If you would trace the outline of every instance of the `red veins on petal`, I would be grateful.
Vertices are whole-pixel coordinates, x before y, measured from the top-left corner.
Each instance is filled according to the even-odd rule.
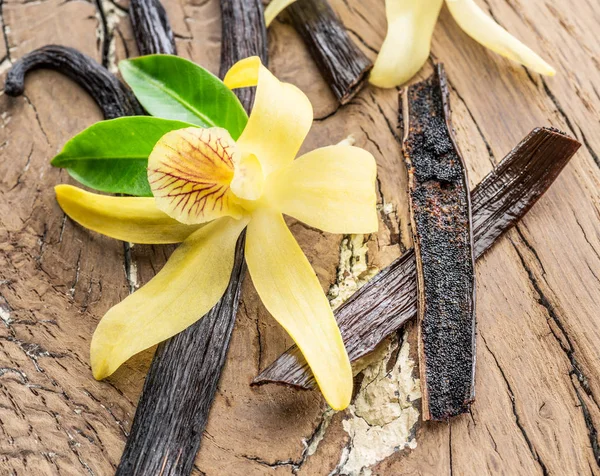
[[[148,170],[148,177],[158,208],[181,222],[191,224],[204,222],[223,216],[231,216],[239,218],[241,211],[230,188],[238,152],[234,141],[225,129],[217,128],[204,129],[198,128],[189,128],[169,132],[158,141],[149,157]]]

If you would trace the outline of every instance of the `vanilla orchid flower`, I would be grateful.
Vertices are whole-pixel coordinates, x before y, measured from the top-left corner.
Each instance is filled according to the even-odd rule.
[[[444,0],[386,0],[386,15],[388,23],[387,34],[370,76],[370,82],[376,86],[386,88],[396,87],[410,80],[422,67],[429,57],[432,37]],[[555,70],[532,50],[509,33],[488,15],[472,0],[445,0],[448,9],[460,27],[477,42],[497,53],[521,64],[538,73],[550,76],[555,75]],[[272,0],[265,11],[267,25],[284,9],[296,0]]]
[[[208,312],[224,294],[232,272],[236,242],[246,228],[245,258],[252,281],[265,307],[290,335],[302,351],[328,403],[335,409],[343,409],[349,404],[352,392],[352,370],[334,315],[312,267],[285,223],[283,213],[330,233],[372,233],[378,229],[375,186],[376,166],[373,156],[360,148],[344,145],[326,147],[312,151],[294,160],[312,124],[313,112],[308,98],[293,85],[280,82],[261,63],[257,56],[235,63],[223,81],[230,88],[257,86],[255,104],[243,133],[235,143],[226,130],[216,127],[205,129],[192,127],[169,132],[157,142],[148,160],[148,177],[154,198],[113,197],[94,194],[69,185],[56,186],[58,203],[70,217],[85,227],[118,239],[140,243],[182,243],[157,275],[143,287],[109,310],[99,323],[91,342],[91,363],[95,379],[106,378],[131,356],[182,331]]]

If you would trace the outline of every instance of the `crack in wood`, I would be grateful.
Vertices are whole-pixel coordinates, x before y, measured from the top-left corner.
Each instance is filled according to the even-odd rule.
[[[470,108],[469,108],[468,104],[456,87],[453,84],[449,79],[448,83],[452,89],[452,90],[461,103],[463,104],[465,108],[477,130],[485,146],[488,153],[490,162],[492,166],[496,166],[498,162],[492,149],[490,144],[479,123],[476,119],[474,114]],[[430,60],[433,61],[431,57],[430,56]]]
[[[31,149],[27,157],[25,166],[23,167],[16,180],[14,185],[8,190],[10,192],[14,190],[17,186],[21,185],[21,181],[23,176],[29,169],[31,163],[31,159],[34,149],[34,144],[32,144]]]
[[[574,389],[580,404],[586,426],[588,430],[588,434],[590,441],[592,450],[596,463],[600,468],[600,445],[598,437],[598,432],[596,428],[591,414],[588,407],[578,389],[574,383],[573,385]]]
[[[318,117],[314,117],[313,122],[322,122],[334,116],[342,106],[342,105],[338,103],[335,108],[331,111],[326,113],[322,116]]]
[[[375,54],[379,54],[379,50],[378,50],[370,45],[363,38],[357,31],[346,26],[346,30],[352,34],[364,47]]]
[[[573,210],[575,220],[580,229],[585,240],[600,262],[600,254],[593,245],[590,240],[583,226],[580,222],[575,213],[575,210]]]
[[[40,130],[44,136],[48,145],[50,146],[51,142],[43,126],[38,112],[37,109],[33,103],[28,96],[24,93],[22,95],[26,103],[31,107],[33,111]]]
[[[10,51],[10,44],[8,38],[8,29],[7,25],[5,21],[4,12],[4,8],[5,0],[0,0],[0,18],[3,38],[5,45],[6,50],[6,54],[5,58],[12,64],[12,61]]]
[[[561,339],[556,333],[553,327],[549,326],[552,334],[567,357],[571,365],[571,370],[569,375],[574,376],[580,384],[585,392],[599,410],[600,407],[589,385],[588,380],[575,356],[575,348],[572,340],[550,300],[546,296],[541,287],[534,273],[526,261],[522,253],[514,242],[510,240],[516,252],[533,288],[538,296],[538,303],[543,307],[550,318],[559,329],[564,339]],[[575,392],[578,398],[582,403],[582,411],[585,423],[588,430],[591,448],[595,459],[600,468],[600,447],[598,439],[598,434],[588,409],[578,393],[577,386],[571,381]],[[539,259],[536,252],[536,259]]]
[[[515,394],[509,381],[495,354],[492,351],[482,333],[479,331],[479,335],[487,350],[492,357],[505,383],[509,397],[511,401],[511,406],[516,425],[521,433],[525,441],[534,460],[538,463],[543,474],[545,476],[549,474],[546,466],[541,459],[532,442],[522,422],[517,410]]]
[[[546,276],[546,271],[540,258],[540,257],[535,249],[526,238],[524,234],[521,229],[521,227],[525,227],[522,222],[515,226],[515,230],[518,235],[523,243],[526,247],[533,255],[538,263],[542,271],[542,276]]]
[[[123,262],[125,274],[126,281],[128,284],[129,290],[129,294],[131,294],[135,291],[137,278],[134,281],[132,274],[132,268],[133,264],[132,257],[132,246],[130,242],[122,242],[123,246]]]
[[[590,154],[592,158],[598,167],[600,168],[600,158],[599,156],[592,147],[588,140],[586,135],[583,131],[579,125],[578,124],[578,128],[584,145]]]

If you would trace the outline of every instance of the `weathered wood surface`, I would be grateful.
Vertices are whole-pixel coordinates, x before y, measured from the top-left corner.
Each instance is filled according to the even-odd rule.
[[[320,394],[272,386],[249,388],[252,377],[292,343],[268,315],[247,279],[226,368],[196,464],[197,475],[359,474],[365,464],[376,474],[600,474],[598,435],[600,424],[600,156],[600,42],[594,32],[600,20],[600,5],[589,0],[549,1],[490,0],[480,3],[502,24],[545,56],[560,71],[556,79],[541,78],[483,49],[461,32],[445,9],[433,38],[433,58],[445,63],[450,80],[457,138],[467,160],[473,185],[535,125],[554,125],[578,137],[585,145],[554,185],[516,229],[510,232],[477,266],[478,366],[476,401],[470,414],[446,424],[418,424],[419,401],[414,360],[414,326],[395,340],[385,346],[357,380],[357,396],[351,409],[339,414],[326,413]],[[98,320],[108,308],[155,275],[171,248],[134,246],[131,267],[126,274],[122,244],[85,231],[64,218],[53,197],[52,185],[71,181],[64,171],[49,168],[48,161],[69,137],[102,116],[82,89],[55,73],[41,71],[27,78],[25,97],[0,96],[0,436],[0,474],[112,474],[119,460],[152,352],[134,358],[106,382],[94,382],[88,364],[90,337]],[[397,92],[367,88],[336,114],[336,102],[292,26],[276,21],[269,33],[272,71],[305,90],[313,102],[317,119],[304,149],[334,143],[351,133],[378,159],[382,218],[380,233],[367,240],[322,234],[295,222],[290,223],[334,303],[410,246],[404,171],[396,134]],[[95,2],[10,0],[2,2],[1,71],[32,49],[51,42],[75,47],[98,60],[110,62],[137,54],[123,0],[99,1],[102,17]],[[170,0],[165,2],[180,54],[218,71],[220,30],[217,0]],[[367,55],[373,58],[385,30],[383,1],[338,0],[331,2]],[[428,65],[418,78],[432,72]]]

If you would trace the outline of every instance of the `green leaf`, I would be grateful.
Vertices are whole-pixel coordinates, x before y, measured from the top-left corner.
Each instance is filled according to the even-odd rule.
[[[169,131],[195,126],[188,123],[143,116],[133,116],[98,122],[86,129],[67,142],[63,149],[51,162],[53,166],[66,168],[70,175],[84,185],[103,192],[120,193],[138,196],[153,196],[147,178],[147,169],[148,157],[159,139]]]
[[[248,120],[247,115],[235,94],[218,78],[203,68],[185,59],[169,55],[150,55],[120,62],[119,67],[123,77],[147,112],[154,116],[169,119],[185,121],[203,127],[221,127],[227,129],[235,141],[240,136]]]

